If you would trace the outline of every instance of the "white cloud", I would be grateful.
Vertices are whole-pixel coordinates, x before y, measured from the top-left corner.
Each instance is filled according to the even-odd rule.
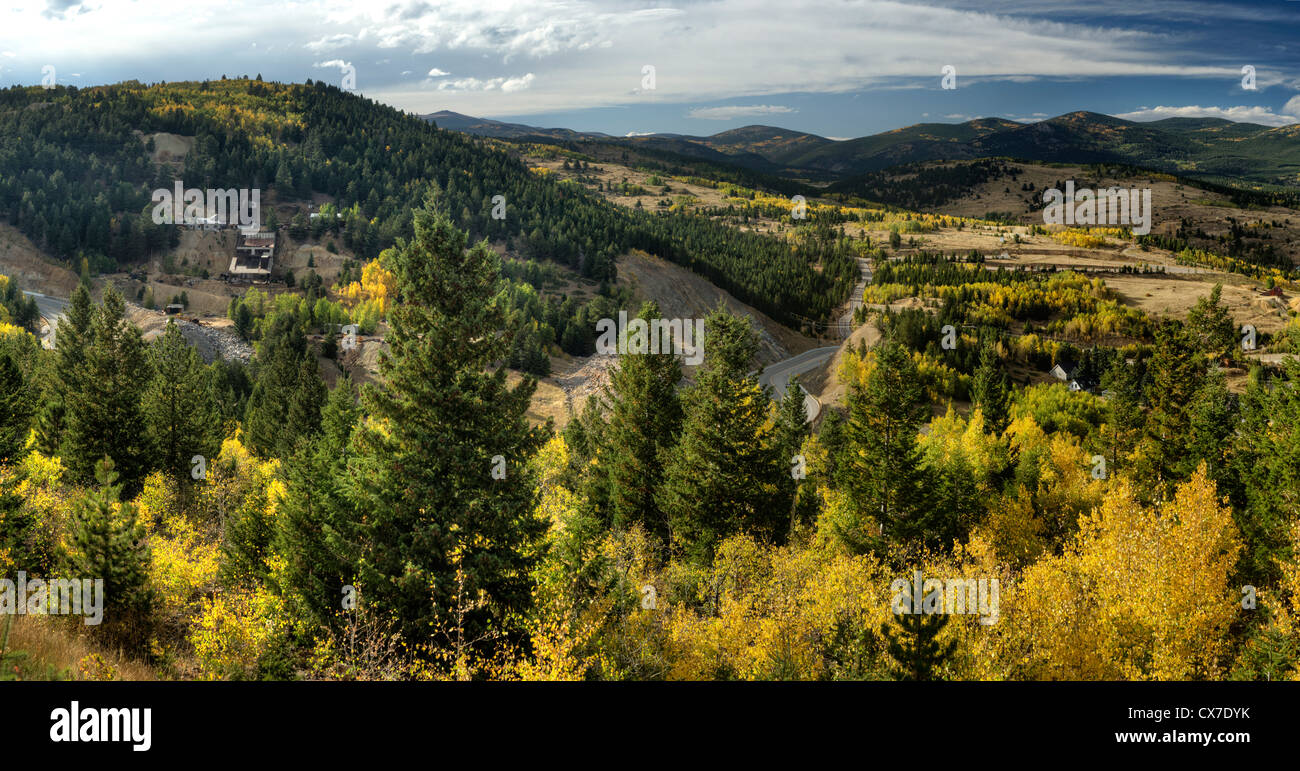
[[[213,78],[225,71],[300,82],[312,76],[312,63],[345,50],[351,62],[391,58],[391,65],[367,67],[367,95],[408,110],[452,109],[470,114],[526,114],[648,102],[704,104],[735,100],[762,106],[776,94],[857,92],[867,89],[937,89],[943,65],[956,66],[960,87],[978,80],[1123,76],[1220,77],[1228,84],[1240,80],[1240,63],[1223,64],[1222,53],[1187,35],[1123,27],[1135,17],[1124,13],[1094,15],[1105,22],[1063,23],[1034,16],[1050,14],[1034,0],[989,4],[951,0],[966,7],[939,7],[900,0],[713,0],[656,8],[638,0],[393,0],[381,4],[346,0],[307,0],[269,5],[251,0],[230,0],[219,8],[160,0],[96,0],[56,19],[45,16],[40,3],[9,3],[0,8],[0,21],[15,70],[36,72],[46,62],[91,73],[102,82],[134,77],[145,81]],[[429,72],[456,72],[455,81],[401,76],[402,71],[424,69],[433,59],[441,65]],[[636,94],[645,63],[657,66],[657,89]],[[1164,0],[1139,4],[1143,16],[1158,18]],[[1262,65],[1258,76],[1261,89],[1273,81]],[[74,8],[67,0],[55,0],[56,8]]]
[[[512,93],[528,89],[536,77],[532,72],[519,77],[482,79],[470,77],[436,83],[438,91],[467,92],[500,91],[506,93]]]
[[[1118,114],[1114,117],[1136,121],[1151,121],[1174,117],[1193,118],[1220,118],[1236,122],[1252,123],[1275,127],[1289,125],[1300,122],[1300,97],[1293,97],[1282,109],[1286,114],[1276,114],[1269,107],[1255,106],[1236,106],[1225,108],[1214,106],[1168,106],[1144,107],[1132,112]]]
[[[625,134],[626,137],[630,137],[651,136],[657,133],[652,131],[641,132],[635,131],[630,131]]]
[[[790,107],[775,105],[732,105],[727,106],[696,108],[689,111],[687,115],[691,118],[713,120],[728,120],[776,114],[790,114],[798,111]]]
[[[450,73],[435,67],[429,70],[428,77],[440,77],[449,75]]]
[[[320,53],[345,47],[356,42],[358,38],[349,34],[335,34],[333,35],[327,35],[317,40],[306,43],[303,47],[315,53]]]

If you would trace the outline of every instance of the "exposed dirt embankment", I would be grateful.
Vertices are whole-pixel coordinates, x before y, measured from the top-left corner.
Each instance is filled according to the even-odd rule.
[[[663,259],[639,252],[631,252],[618,260],[619,283],[632,285],[637,300],[655,300],[664,318],[703,319],[722,301],[733,314],[750,317],[755,323],[760,337],[759,361],[764,365],[776,362],[823,344],[788,328],[708,282],[705,278]]]
[[[69,297],[78,285],[78,276],[72,269],[42,254],[28,238],[10,225],[0,223],[0,274],[8,275],[15,280],[21,289],[62,298]]]

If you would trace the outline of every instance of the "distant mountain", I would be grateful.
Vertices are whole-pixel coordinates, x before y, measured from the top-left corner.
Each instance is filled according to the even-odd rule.
[[[531,137],[537,137],[561,140],[594,139],[608,139],[609,135],[597,132],[580,132],[563,128],[541,128],[522,124],[502,122],[483,118],[477,118],[446,110],[420,116],[424,120],[432,122],[440,128],[452,130],[476,135],[502,139],[523,139]]]
[[[844,174],[852,174],[882,169],[894,165],[924,161],[977,158],[985,156],[973,143],[994,134],[1023,128],[1024,124],[996,118],[974,120],[959,124],[923,123],[861,138],[829,143],[791,161],[792,165]]]
[[[804,132],[755,124],[706,136],[668,134],[622,137],[563,129],[547,129],[468,117],[447,111],[426,116],[444,128],[507,139],[546,137],[559,141],[593,139],[652,149],[773,174],[844,179],[908,163],[1004,157],[1033,161],[1072,163],[1122,163],[1159,169],[1192,177],[1294,186],[1300,182],[1300,124],[1277,128],[1210,118],[1172,118],[1150,122],[1136,122],[1092,112],[1079,111],[1028,124],[997,118],[982,118],[957,124],[925,123],[840,142]]]

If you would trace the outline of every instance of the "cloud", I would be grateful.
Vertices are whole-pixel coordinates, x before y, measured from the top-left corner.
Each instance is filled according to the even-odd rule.
[[[1270,107],[1256,106],[1236,106],[1225,108],[1214,106],[1168,106],[1144,107],[1132,112],[1118,114],[1114,117],[1136,121],[1151,121],[1177,117],[1186,118],[1220,118],[1236,122],[1252,123],[1275,127],[1289,125],[1300,122],[1300,97],[1293,97],[1282,109],[1285,114],[1276,114]]]
[[[500,77],[488,79],[482,79],[470,77],[447,81],[442,81],[437,84],[437,90],[442,91],[458,92],[467,91],[494,91],[498,90],[505,93],[512,93],[528,89],[535,79],[535,75],[531,72],[519,77]]]
[[[650,136],[655,134],[658,132],[648,131],[641,132],[637,131],[630,131],[625,134],[626,137],[631,137]]]
[[[334,50],[348,46],[357,42],[358,38],[350,34],[340,33],[341,34],[327,35],[317,40],[306,43],[303,47],[315,53]]]
[[[775,105],[734,105],[704,108],[695,108],[687,112],[687,116],[691,118],[713,120],[728,120],[766,115],[794,113],[798,111],[790,107]]]
[[[428,77],[440,77],[449,75],[450,73],[435,67],[429,70]]]
[[[472,114],[520,115],[640,104],[703,105],[736,102],[764,108],[790,94],[862,94],[884,90],[937,91],[943,65],[956,67],[960,89],[984,81],[1069,80],[1109,77],[1221,78],[1227,84],[1240,81],[1240,66],[1256,41],[1231,38],[1207,44],[1200,19],[1283,17],[1285,12],[1198,2],[1194,23],[1154,25],[1147,20],[1176,16],[1167,0],[1089,0],[1087,13],[1070,14],[1040,0],[940,0],[942,5],[904,0],[708,0],[655,7],[641,0],[396,0],[370,4],[352,0],[303,0],[279,5],[233,0],[220,8],[158,0],[51,0],[0,6],[0,23],[19,69],[48,61],[94,74],[99,81],[204,79],[221,70],[298,83],[312,76],[313,63],[346,53],[350,61],[392,61],[367,66],[367,95],[403,109],[429,112],[434,95],[448,97],[439,107]],[[1260,88],[1294,70],[1283,51],[1271,69],[1258,62]],[[656,90],[637,93],[645,64],[657,66]],[[702,107],[692,118],[725,121],[723,108]],[[976,109],[964,104],[932,108],[933,112]],[[731,118],[775,113],[741,113],[733,106]],[[405,77],[404,71],[445,73]]]
[[[65,18],[68,14],[73,12],[80,13],[85,13],[92,9],[85,7],[81,0],[47,0],[46,7],[42,12],[42,16],[51,19],[56,19]]]

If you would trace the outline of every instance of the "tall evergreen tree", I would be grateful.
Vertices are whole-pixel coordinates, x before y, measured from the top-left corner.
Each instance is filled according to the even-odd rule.
[[[137,642],[145,638],[147,620],[153,597],[148,584],[149,549],[133,503],[118,503],[122,487],[115,484],[118,477],[111,460],[105,458],[96,464],[95,475],[100,487],[87,491],[74,507],[71,526],[72,548],[66,557],[68,574],[77,579],[104,579],[104,627],[121,637]]]
[[[356,520],[345,496],[343,488],[350,451],[350,436],[359,417],[356,390],[345,377],[332,390],[322,412],[322,431],[311,444],[302,444],[285,466],[286,490],[276,522],[275,549],[284,559],[284,569],[279,575],[279,589],[299,616],[319,625],[335,625],[344,586],[353,582],[359,551]]]
[[[1144,434],[1138,446],[1136,471],[1140,478],[1160,484],[1168,484],[1189,476],[1195,465],[1188,453],[1190,434],[1190,406],[1204,379],[1207,369],[1205,357],[1196,347],[1186,329],[1179,322],[1165,321],[1157,328],[1155,352],[1151,360],[1145,396],[1149,409]]]
[[[196,454],[211,460],[221,436],[219,421],[213,401],[209,370],[203,363],[197,352],[188,344],[175,323],[168,321],[163,336],[149,348],[153,376],[144,394],[144,409],[156,465],[180,481],[191,475],[191,460]]]
[[[1290,385],[1300,381],[1300,364],[1289,358],[1285,364],[1287,380],[1270,388],[1262,383],[1252,383],[1241,397],[1241,420],[1231,458],[1235,479],[1239,480],[1242,488],[1238,505],[1234,506],[1234,517],[1246,547],[1241,562],[1242,575],[1251,581],[1266,583],[1279,575],[1279,558],[1288,555],[1290,526],[1300,519],[1300,390]]]
[[[545,430],[530,427],[525,417],[536,382],[531,376],[509,389],[504,368],[488,369],[508,351],[509,337],[495,333],[505,320],[496,299],[500,262],[484,241],[466,249],[466,233],[456,229],[431,200],[415,214],[415,237],[384,253],[385,264],[395,274],[400,298],[390,314],[389,353],[380,358],[381,385],[365,388],[362,401],[368,418],[354,435],[356,458],[350,465],[348,495],[359,511],[364,545],[358,571],[365,602],[381,614],[393,614],[408,640],[429,640],[458,650],[492,648],[498,633],[514,631],[520,612],[530,605],[533,545],[546,525],[533,515],[535,489],[527,463],[544,441]]]
[[[31,406],[30,390],[18,365],[7,350],[0,350],[0,464],[17,462],[24,453],[30,428]]]
[[[685,417],[678,445],[672,450],[659,499],[659,507],[669,514],[673,545],[698,562],[709,562],[718,543],[734,533],[748,532],[773,541],[785,536],[790,511],[779,506],[781,476],[789,471],[778,454],[769,414],[770,399],[755,375],[748,374],[759,344],[747,318],[734,316],[721,306],[706,319],[704,362],[697,374],[697,381],[685,394]]]
[[[149,379],[149,363],[139,329],[126,320],[124,303],[113,287],[105,290],[102,304],[95,309],[85,347],[83,368],[78,376],[66,375],[71,385],[65,393],[67,427],[62,452],[64,461],[73,479],[87,481],[94,478],[96,464],[105,456],[111,459],[125,489],[133,490],[149,468],[149,447],[144,416],[141,408],[143,392]]]
[[[1232,356],[1237,349],[1236,327],[1228,308],[1221,303],[1222,285],[1216,283],[1209,295],[1199,299],[1188,314],[1187,324],[1190,337],[1198,349],[1217,358]]]
[[[1009,408],[1009,385],[1007,377],[1001,368],[998,356],[992,345],[986,343],[981,349],[979,363],[974,375],[971,389],[972,405],[983,412],[985,429],[998,436],[1006,428]]]
[[[916,438],[928,411],[915,363],[905,348],[895,341],[885,340],[875,349],[864,384],[853,383],[849,396],[849,419],[845,430],[847,456],[841,465],[842,483],[854,505],[853,521],[835,522],[836,531],[845,544],[856,551],[866,551],[878,545],[874,535],[862,529],[860,517],[867,516],[875,519],[885,537],[917,546],[927,538],[926,472]]]
[[[52,376],[48,378],[45,395],[37,416],[37,447],[46,454],[60,454],[67,423],[67,394],[80,392],[82,379],[85,375],[85,350],[90,338],[93,307],[89,293],[84,284],[79,284],[72,296],[66,311],[57,324],[55,335],[55,350]]]
[[[1203,384],[1197,392],[1189,409],[1190,415],[1188,449],[1188,462],[1193,469],[1202,462],[1206,463],[1208,475],[1215,481],[1219,494],[1228,494],[1237,487],[1231,459],[1234,435],[1240,421],[1237,399],[1228,389],[1225,375],[1219,370],[1212,370],[1207,375]]]
[[[244,424],[248,446],[262,457],[288,458],[293,452],[299,440],[313,436],[319,430],[320,408],[325,398],[325,389],[318,372],[314,356],[305,336],[292,319],[281,316],[267,333],[260,347],[253,389],[247,403]]]
[[[655,497],[663,479],[663,466],[668,452],[675,443],[682,419],[682,408],[676,391],[683,372],[678,357],[671,352],[655,353],[627,353],[619,358],[619,367],[610,374],[608,427],[601,453],[609,474],[611,519],[616,529],[638,523],[667,543],[669,536],[668,522]],[[643,305],[638,318],[648,322],[661,317],[658,306],[651,301]]]
[[[1117,472],[1121,467],[1121,459],[1126,458],[1135,447],[1141,436],[1146,420],[1144,405],[1146,362],[1137,358],[1129,363],[1123,356],[1116,356],[1111,365],[1102,376],[1102,388],[1109,393],[1106,404],[1109,412],[1108,424],[1111,426],[1109,468]]]
[[[796,472],[806,473],[806,459],[800,457],[803,443],[808,435],[808,420],[804,391],[798,384],[796,378],[790,377],[787,383],[784,396],[778,404],[776,410],[774,442],[778,460],[786,468],[786,473],[780,477],[780,496],[776,505],[790,510],[791,530],[800,516],[795,507],[800,507],[804,516],[810,516],[815,505],[812,486],[801,487],[800,483],[803,477],[796,477]],[[807,491],[800,497],[800,489]]]

